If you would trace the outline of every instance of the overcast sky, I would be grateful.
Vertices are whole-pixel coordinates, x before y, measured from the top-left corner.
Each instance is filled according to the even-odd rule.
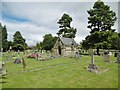
[[[57,22],[62,16],[65,13],[69,14],[72,18],[73,20],[71,24],[72,27],[77,28],[77,33],[75,39],[76,42],[78,43],[83,40],[88,35],[90,30],[88,29],[87,28],[88,23],[87,16],[88,18],[87,10],[91,9],[93,7],[94,3],[95,2],[36,2],[27,2],[29,1],[23,2],[24,1],[20,2],[7,2],[10,0],[6,0],[3,2],[2,0],[1,5],[1,12],[2,18],[0,18],[0,22],[2,22],[2,24],[7,26],[8,36],[8,40],[12,40],[13,39],[13,35],[16,31],[20,31],[23,37],[25,38],[28,45],[36,45],[37,42],[41,42],[43,40],[43,36],[50,33],[54,36],[58,36],[56,34],[59,30],[59,26],[57,23]],[[109,5],[114,12],[118,15],[118,3],[116,2],[111,2],[107,1],[109,2],[105,2],[105,4]],[[117,21],[114,27],[115,28],[117,29]],[[16,0],[12,0],[14,1]]]

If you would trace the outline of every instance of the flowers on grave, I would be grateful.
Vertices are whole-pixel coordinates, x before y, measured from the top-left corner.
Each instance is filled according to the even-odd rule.
[[[35,59],[42,56],[39,54],[30,54],[26,56],[28,57],[26,58],[33,58]]]

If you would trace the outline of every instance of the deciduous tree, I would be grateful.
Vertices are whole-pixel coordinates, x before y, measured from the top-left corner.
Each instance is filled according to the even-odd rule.
[[[22,50],[26,49],[27,45],[25,42],[27,40],[24,39],[19,31],[16,31],[14,35],[12,36],[14,37],[13,40],[13,49],[16,50]]]

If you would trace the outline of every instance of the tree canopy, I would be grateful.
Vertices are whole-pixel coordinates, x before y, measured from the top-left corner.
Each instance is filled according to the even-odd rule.
[[[115,29],[112,29],[112,25],[113,27],[117,18],[116,15],[116,13],[111,10],[110,11],[110,6],[103,4],[105,3],[101,1],[97,1],[97,3],[96,1],[93,7],[94,8],[87,11],[89,15],[88,20],[88,25],[89,23],[88,28],[92,29],[91,30],[90,34],[91,33],[94,33],[96,31],[105,31],[110,30],[115,31]]]
[[[0,22],[0,50],[2,47],[2,26]]]
[[[7,30],[6,25],[2,26],[1,22],[0,24],[0,37],[2,42],[0,44],[2,45],[0,47],[4,49],[2,50],[5,51],[8,49],[8,44],[7,37],[8,33],[7,35]]]
[[[118,36],[116,32],[113,32],[116,30],[111,28],[113,27],[111,26],[114,26],[114,24],[117,18],[116,15],[116,13],[111,10],[110,11],[110,6],[104,4],[104,2],[100,1],[98,1],[94,3],[93,9],[91,9],[87,11],[89,15],[88,20],[88,24],[90,25],[86,26],[91,29],[90,34],[91,35],[86,36],[85,40],[83,40],[82,44],[84,48],[88,49],[89,48],[97,48],[97,54],[99,54],[99,48],[107,49],[112,48],[113,48],[113,43],[112,45],[114,38],[115,40]]]
[[[13,49],[16,50],[24,50],[27,46],[28,45],[24,42],[27,40],[24,39],[19,31],[16,31],[14,35],[12,36],[14,37],[13,40]]]
[[[118,37],[117,38],[113,40],[113,45],[115,49],[120,50],[120,33],[118,33]]]
[[[68,38],[75,38],[75,37],[77,30],[76,28],[71,27],[71,25],[70,25],[72,21],[72,16],[71,18],[68,14],[64,14],[61,18],[61,20],[60,18],[58,22],[57,22],[60,26],[59,27],[60,29],[57,33],[58,36],[60,36]]]
[[[43,45],[41,47],[46,50],[51,50],[54,46],[55,43],[57,39],[57,37],[53,37],[52,34],[46,34],[42,37],[45,38],[42,40],[44,41],[39,44]]]

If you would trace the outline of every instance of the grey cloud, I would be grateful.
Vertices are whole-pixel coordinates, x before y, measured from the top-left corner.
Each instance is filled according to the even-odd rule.
[[[4,21],[4,23],[8,26],[8,30],[11,36],[16,30],[20,30],[23,35],[27,41],[29,45],[35,45],[37,41],[38,42],[43,40],[42,36],[48,33],[50,33],[54,35],[56,35],[56,32],[58,32],[59,28],[58,29],[59,25],[58,26],[57,22],[61,17],[64,13],[68,13],[73,19],[72,26],[78,29],[77,34],[77,35],[75,39],[78,43],[79,42],[86,37],[89,33],[89,29],[87,29],[87,24],[88,26],[87,19],[88,15],[86,11],[93,7],[94,2],[74,2],[76,3],[68,2],[14,2],[8,3],[10,2],[4,2],[3,5],[3,13],[8,13],[9,11],[9,14],[15,16],[19,18],[25,18],[29,21],[24,22],[14,21],[16,22]],[[117,3],[112,3],[107,2],[107,4],[110,3],[109,4],[112,8],[114,10],[117,12],[117,11],[116,7]]]

